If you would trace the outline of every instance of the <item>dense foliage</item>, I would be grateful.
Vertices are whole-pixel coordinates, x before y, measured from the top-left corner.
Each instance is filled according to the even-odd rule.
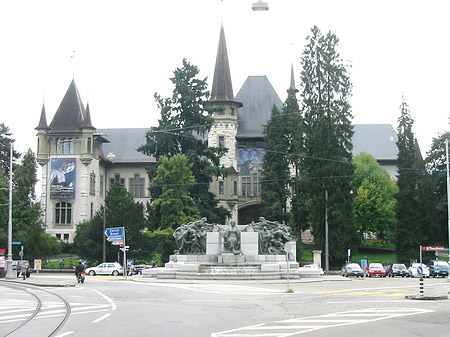
[[[325,242],[324,222],[326,208],[328,212],[330,264],[334,266],[345,261],[347,249],[355,248],[358,243],[357,228],[354,224],[352,213],[351,179],[354,173],[352,162],[352,140],[353,130],[351,122],[352,115],[349,100],[352,88],[347,69],[336,50],[339,40],[331,31],[324,36],[316,25],[307,39],[308,43],[303,53],[302,60],[301,87],[300,94],[303,100],[302,110],[305,126],[305,146],[304,159],[302,165],[302,187],[306,198],[305,205],[307,217],[312,229],[316,245],[323,250]],[[326,190],[330,198],[326,206],[325,194]]]
[[[352,183],[352,190],[354,194],[353,205],[353,213],[356,225],[360,233],[364,233],[366,237],[380,240],[385,243],[389,243],[393,242],[396,222],[395,211],[396,201],[394,196],[398,191],[396,183],[389,175],[387,171],[380,166],[373,156],[367,153],[362,152],[353,159],[355,167],[355,174]]]
[[[146,136],[146,144],[142,145],[138,150],[147,155],[153,156],[159,161],[162,156],[172,157],[177,154],[184,154],[192,165],[192,170],[196,183],[191,185],[189,193],[202,217],[207,217],[209,222],[223,223],[229,214],[227,210],[222,207],[218,207],[218,202],[213,194],[208,190],[213,177],[226,174],[226,169],[220,166],[220,159],[227,149],[208,147],[206,136],[214,121],[207,107],[209,96],[206,79],[203,80],[196,78],[200,70],[184,58],[182,67],[174,70],[174,76],[170,79],[174,86],[172,96],[164,99],[155,93],[155,98],[161,113],[158,126],[150,129]],[[158,198],[162,192],[160,186],[153,184],[151,190],[151,195],[154,201]],[[149,177],[154,181],[157,169],[153,167],[149,169]]]
[[[398,166],[397,183],[399,191],[396,195],[397,202],[396,213],[397,218],[396,239],[396,249],[399,260],[406,261],[417,256],[417,251],[422,242],[422,238],[423,231],[421,225],[418,195],[418,186],[416,142],[412,129],[414,122],[410,113],[409,107],[402,97],[402,102],[400,107],[401,111],[397,126],[398,140],[397,145],[399,150],[398,155]]]

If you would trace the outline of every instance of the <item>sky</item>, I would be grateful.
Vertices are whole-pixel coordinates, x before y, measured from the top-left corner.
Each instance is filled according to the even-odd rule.
[[[450,105],[445,103],[450,91],[450,39],[450,0],[417,1],[413,0],[267,0],[269,12],[251,11],[252,0],[128,0],[124,1],[106,0],[20,0],[0,2],[0,121],[10,128],[18,151],[36,150],[36,129],[44,102],[49,125],[73,77],[85,105],[88,101],[93,125],[97,128],[148,127],[156,125],[160,114],[152,95],[157,92],[163,97],[169,97],[173,88],[169,79],[185,58],[200,69],[199,77],[206,78],[211,87],[221,24],[224,28],[235,96],[249,75],[266,75],[283,102],[286,97],[292,63],[297,87],[300,81],[300,59],[312,27],[316,25],[325,33],[330,31],[340,39],[337,50],[348,65],[354,94],[350,99],[355,123],[391,124],[396,129],[403,94],[415,121],[413,130],[425,157],[433,138],[449,129]]]

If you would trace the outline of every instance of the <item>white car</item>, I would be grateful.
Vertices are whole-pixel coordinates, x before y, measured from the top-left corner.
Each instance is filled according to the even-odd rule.
[[[123,270],[122,266],[118,263],[106,262],[94,267],[87,268],[85,271],[86,274],[93,276],[98,274],[99,275],[110,275],[117,276],[120,274],[124,275],[123,274]]]
[[[322,269],[319,265],[313,264],[307,264],[309,265],[304,265],[303,268],[311,268],[317,270],[319,270],[319,274],[322,275],[324,274],[323,267]]]
[[[409,276],[412,277],[420,277],[421,275],[419,275],[418,271],[418,267],[422,267],[423,272],[422,272],[422,276],[425,277],[429,278],[430,276],[430,272],[428,268],[425,264],[415,263],[414,263],[408,268]]]

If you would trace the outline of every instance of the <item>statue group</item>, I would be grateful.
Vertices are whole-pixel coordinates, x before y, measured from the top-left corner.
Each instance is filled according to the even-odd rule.
[[[241,230],[233,220],[229,226],[220,226],[217,224],[208,224],[206,218],[196,221],[180,225],[173,233],[178,249],[174,253],[184,255],[191,255],[195,254],[200,255],[206,254],[206,242],[207,232],[218,231],[223,239],[223,252],[237,255],[241,255],[241,231],[247,231],[258,232],[258,250],[259,254],[284,254],[284,243],[291,241],[291,230],[289,226],[280,223],[276,221],[269,221],[260,216],[259,222],[247,225]]]

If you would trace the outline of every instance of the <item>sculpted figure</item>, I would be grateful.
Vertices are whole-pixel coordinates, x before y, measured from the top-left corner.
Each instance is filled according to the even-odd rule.
[[[236,255],[237,255],[241,254],[240,245],[240,236],[241,232],[234,221],[232,221],[230,227],[224,231],[221,231],[220,233],[224,239],[224,252],[230,252]]]
[[[211,231],[213,229],[213,225],[206,224],[207,219],[205,217],[200,220],[181,225],[174,231],[173,236],[175,239],[178,249],[174,252],[177,254],[181,254],[185,255],[190,254],[206,254],[206,241],[207,231]]]
[[[259,254],[269,254],[269,249],[271,238],[271,234],[266,225],[264,225],[258,234],[259,238]]]

